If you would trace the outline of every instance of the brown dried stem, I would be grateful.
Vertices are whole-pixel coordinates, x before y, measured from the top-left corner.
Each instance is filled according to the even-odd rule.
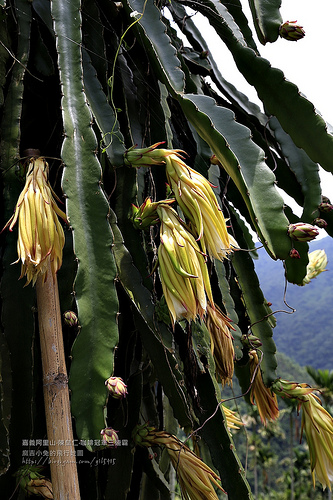
[[[43,275],[38,277],[36,285],[41,350],[43,373],[44,400],[49,448],[51,476],[53,488],[54,500],[80,500],[80,496],[71,418],[67,372],[66,368],[62,333],[61,318],[57,279],[52,273],[49,265],[46,281]]]

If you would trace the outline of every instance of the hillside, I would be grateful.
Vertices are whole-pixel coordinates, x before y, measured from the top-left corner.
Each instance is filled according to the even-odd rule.
[[[303,287],[288,284],[286,298],[287,303],[297,311],[290,314],[282,312],[276,312],[277,325],[274,331],[274,339],[278,349],[293,359],[302,366],[311,365],[317,368],[323,368],[333,369],[333,351],[332,347],[333,337],[332,297],[333,249],[333,238],[327,237],[310,243],[310,251],[318,249],[325,249],[328,259],[327,272],[323,273],[309,284]],[[285,282],[282,262],[274,262],[263,249],[258,251],[259,259],[254,262],[258,274],[262,289],[267,301],[271,302],[273,311],[282,310],[292,312],[283,302]]]

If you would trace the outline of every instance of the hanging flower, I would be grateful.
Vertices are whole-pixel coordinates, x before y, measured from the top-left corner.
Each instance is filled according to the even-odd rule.
[[[307,272],[300,286],[303,286],[309,283],[313,279],[317,277],[322,272],[326,271],[327,261],[328,263],[327,256],[325,250],[319,249],[308,254],[309,260],[307,267]]]
[[[333,479],[333,418],[323,407],[320,400],[314,393],[315,389],[310,387],[306,384],[300,384],[279,379],[273,384],[273,390],[282,397],[298,400],[298,409],[302,409],[302,429],[305,433],[309,448],[312,478],[315,487],[316,476],[325,490],[327,486],[330,490]]]
[[[38,158],[31,158],[27,170],[25,186],[19,197],[14,214],[5,226],[11,231],[18,220],[18,240],[17,249],[19,258],[16,262],[21,261],[21,277],[27,275],[27,284],[36,282],[38,276],[42,275],[46,276],[49,261],[54,275],[62,265],[62,252],[65,240],[63,229],[59,221],[58,216],[67,222],[67,215],[59,209],[55,200],[56,196],[48,181],[49,166],[43,157]]]
[[[161,223],[160,228],[160,244],[158,250],[159,273],[166,302],[168,306],[172,323],[180,319],[195,320],[198,316],[202,318],[207,308],[207,299],[213,303],[209,277],[205,258],[193,236],[187,231],[176,213],[168,204],[160,203],[156,209]]]
[[[210,334],[211,344],[211,348],[215,363],[217,376],[221,379],[222,385],[231,384],[234,370],[234,359],[235,355],[233,343],[233,338],[230,331],[231,325],[230,321],[216,305],[213,308],[209,303],[207,306],[207,314],[205,318],[206,326]]]
[[[185,164],[179,150],[155,149],[162,143],[157,143],[148,148],[140,149],[136,149],[132,148],[125,153],[125,163],[136,167],[141,165],[146,166],[161,164],[165,164],[168,182],[184,215],[189,222],[197,240],[200,241],[202,251],[220,260],[224,258],[232,251],[232,247],[237,248],[238,246],[236,242],[232,236],[228,234],[225,220],[215,195],[213,191],[211,183],[204,177],[196,171]]]
[[[134,430],[133,435],[133,439],[136,445],[143,446],[164,446],[168,454],[172,464],[177,474],[178,481],[185,500],[196,500],[200,499],[211,500],[217,500],[218,498],[215,491],[214,486],[224,492],[219,483],[220,479],[216,473],[211,469],[194,453],[176,437],[164,431],[158,431],[151,427],[145,426],[137,426]]]
[[[225,416],[228,429],[233,429],[238,430],[241,426],[245,425],[243,423],[240,419],[235,411],[231,410],[223,404],[222,405],[223,411]]]
[[[232,247],[239,247],[233,237],[228,234],[226,225],[226,221],[220,208],[211,184],[206,178],[185,164],[178,152],[173,152],[165,158],[166,164],[166,172],[169,183],[175,195],[176,200],[185,216],[191,223],[191,227],[202,247],[203,252],[208,254],[212,257],[221,260],[226,257],[232,251]]]
[[[262,422],[265,426],[267,421],[272,421],[277,419],[279,415],[278,405],[276,396],[269,388],[265,386],[262,377],[258,357],[256,351],[253,350],[249,352],[250,362],[250,373],[252,382],[250,396],[251,403],[257,405],[258,411]]]

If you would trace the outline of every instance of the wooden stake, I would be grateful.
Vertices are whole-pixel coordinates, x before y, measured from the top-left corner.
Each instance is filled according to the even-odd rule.
[[[52,273],[49,264],[46,282],[43,276],[38,277],[36,284],[38,314],[43,376],[44,399],[47,429],[47,435],[49,443],[49,456],[54,500],[80,500],[80,495],[70,409],[68,382],[64,351],[57,279]]]

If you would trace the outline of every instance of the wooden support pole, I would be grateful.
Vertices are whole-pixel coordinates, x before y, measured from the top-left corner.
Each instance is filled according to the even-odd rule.
[[[50,466],[54,500],[80,500],[80,496],[70,408],[68,379],[65,361],[57,279],[52,273],[49,265],[46,282],[43,276],[38,277],[36,284],[38,314],[43,376],[44,399],[49,449]]]

